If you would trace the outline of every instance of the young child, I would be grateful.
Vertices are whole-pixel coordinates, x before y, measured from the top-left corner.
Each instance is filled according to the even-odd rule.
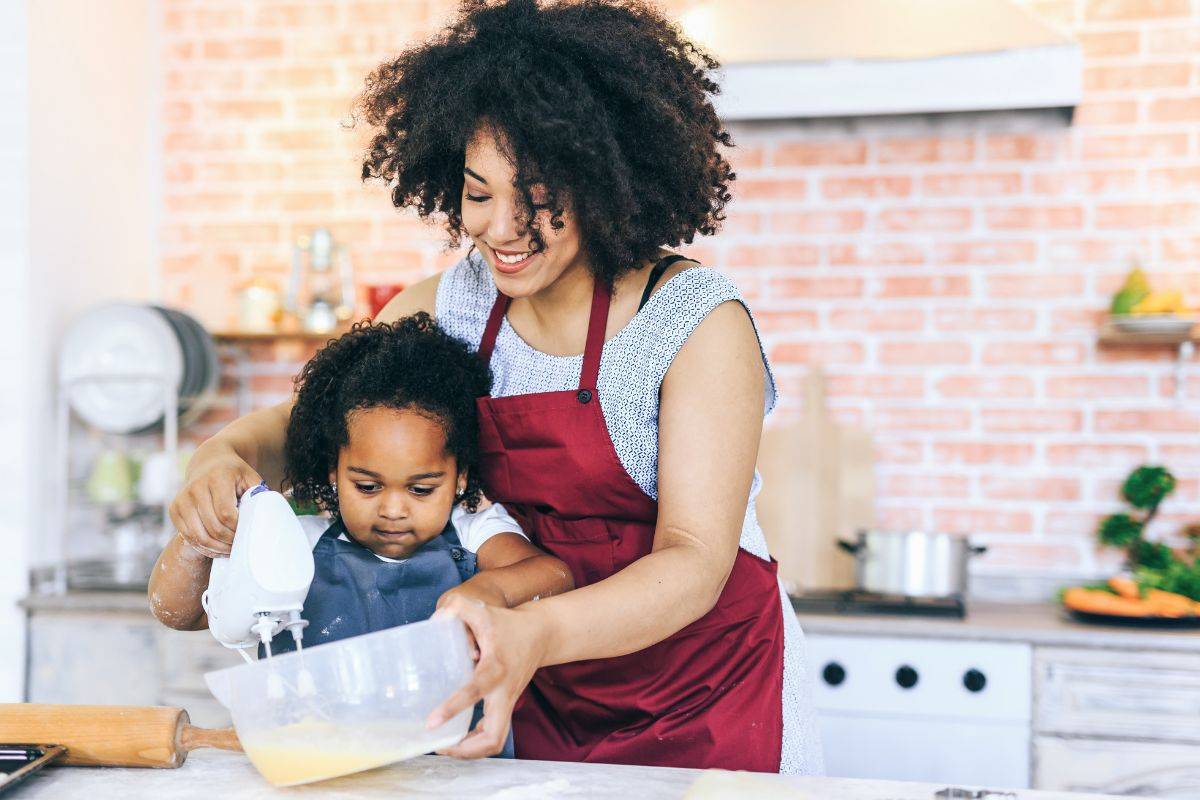
[[[509,607],[574,588],[567,566],[533,546],[500,504],[478,510],[482,498],[476,468],[478,457],[476,399],[490,392],[491,372],[464,343],[447,335],[425,312],[389,324],[361,323],[317,353],[297,379],[298,391],[285,438],[286,479],[297,501],[312,501],[333,517],[303,516],[300,520],[314,547],[315,576],[303,608],[305,647],[427,619],[446,598],[456,593],[490,604]],[[212,560],[176,535],[161,555],[150,585],[151,604],[158,619],[170,627],[193,630],[208,627],[201,603]],[[292,648],[291,637],[275,637],[273,652]]]

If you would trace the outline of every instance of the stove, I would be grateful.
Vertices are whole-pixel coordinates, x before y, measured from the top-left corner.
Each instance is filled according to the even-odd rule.
[[[806,634],[806,655],[812,670],[813,699],[823,743],[827,772],[830,776],[1024,788],[1030,786],[1032,737],[1033,667],[1032,647],[1025,643],[833,634],[814,632]]]
[[[935,597],[911,597],[881,594],[852,589],[846,590],[830,589],[806,591],[790,597],[794,609],[799,612],[823,614],[870,615],[903,615],[956,618],[964,618],[966,614],[965,600],[959,596]]]

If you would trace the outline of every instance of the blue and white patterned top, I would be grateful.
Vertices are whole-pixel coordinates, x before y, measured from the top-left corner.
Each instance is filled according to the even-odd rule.
[[[597,386],[602,413],[619,460],[635,483],[651,498],[657,499],[659,393],[663,379],[684,342],[707,315],[724,302],[735,301],[747,305],[736,287],[724,274],[709,268],[695,267],[683,270],[661,285],[631,321],[604,344]],[[811,696],[801,629],[781,584],[780,591],[785,627],[781,772],[801,774],[822,774],[823,759]],[[496,397],[569,390],[578,386],[583,356],[557,356],[538,351],[523,340],[505,319],[499,331],[491,363],[494,378],[492,394]],[[477,349],[498,292],[480,254],[473,252],[444,273],[437,291],[435,316],[444,329]],[[762,482],[756,471],[742,528],[739,546],[758,557],[768,558],[767,546],[755,513],[755,500]],[[765,415],[774,408],[776,399],[774,379],[764,353]]]

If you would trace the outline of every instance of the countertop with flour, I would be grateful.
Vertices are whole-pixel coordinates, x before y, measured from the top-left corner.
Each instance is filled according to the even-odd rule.
[[[310,797],[368,800],[375,798],[462,798],[472,800],[587,800],[605,798],[660,800],[684,798],[704,772],[700,770],[496,759],[467,762],[427,755],[400,764],[301,787],[276,789],[261,778],[242,754],[217,751],[201,751],[191,754],[183,766],[174,770],[75,768],[48,768],[30,779],[13,793],[13,800],[46,800],[72,797],[105,800],[151,797],[175,800],[257,800]],[[715,792],[696,796],[707,798],[773,797],[821,800],[937,800],[935,792],[946,787],[930,784],[827,778],[808,778],[727,773],[708,777]],[[1006,796],[988,795],[987,800],[1099,800],[1107,796],[1022,790]],[[736,785],[735,780],[749,781],[749,785]]]

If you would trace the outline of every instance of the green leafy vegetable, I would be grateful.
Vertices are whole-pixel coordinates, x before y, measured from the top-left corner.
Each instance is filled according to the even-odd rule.
[[[1098,533],[1098,538],[1102,544],[1113,547],[1128,548],[1141,538],[1143,529],[1143,523],[1127,514],[1112,514],[1101,521]]]
[[[1121,495],[1133,508],[1131,512],[1112,514],[1101,520],[1097,530],[1097,538],[1103,545],[1123,549],[1126,554],[1126,564],[1143,595],[1150,588],[1180,594],[1195,600],[1200,599],[1200,523],[1186,526],[1183,533],[1189,540],[1191,546],[1179,554],[1163,543],[1146,540],[1144,536],[1160,505],[1176,488],[1177,480],[1166,467],[1146,465],[1136,468],[1121,486]],[[1107,588],[1102,585],[1089,588]]]
[[[1122,486],[1121,495],[1135,508],[1148,511],[1152,515],[1164,498],[1172,492],[1176,485],[1176,478],[1163,466],[1142,466],[1133,471]]]

